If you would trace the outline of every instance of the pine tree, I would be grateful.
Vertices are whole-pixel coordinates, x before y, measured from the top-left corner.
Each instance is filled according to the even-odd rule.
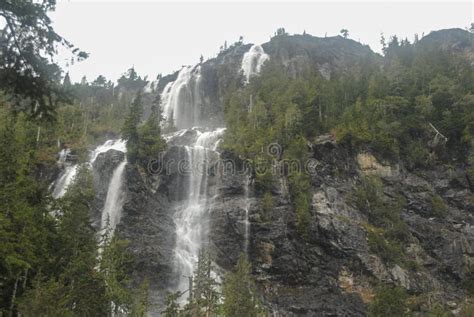
[[[141,119],[143,109],[142,102],[142,94],[139,90],[130,108],[129,113],[126,118],[122,130],[122,137],[127,140],[127,157],[129,162],[133,164],[137,161],[139,154],[139,140],[138,125]]]
[[[225,316],[230,317],[235,317],[246,316],[251,317],[258,316],[262,311],[260,303],[256,296],[256,287],[251,274],[251,266],[243,252],[240,256],[233,272],[228,273],[224,280],[222,291],[223,293],[224,301],[222,306],[222,310]]]
[[[117,233],[112,233],[108,222],[103,234],[101,244],[102,250],[100,258],[100,266],[99,268],[105,282],[106,288],[106,299],[111,303],[114,317],[118,314],[119,311],[130,311],[132,304],[132,295],[128,289],[130,282],[128,278],[127,269],[131,262],[130,254],[127,251],[128,241],[120,239]]]
[[[61,211],[58,235],[61,243],[56,268],[60,271],[59,282],[65,286],[65,297],[67,301],[67,308],[76,315],[88,316],[97,315],[107,316],[111,305],[106,296],[106,284],[100,272],[96,269],[98,265],[98,244],[95,231],[90,221],[91,203],[95,196],[92,183],[92,176],[87,167],[81,167],[73,183],[59,205]]]
[[[205,249],[201,249],[198,258],[197,266],[192,279],[192,285],[189,291],[191,292],[186,306],[183,312],[185,316],[214,316],[218,310],[220,295],[217,289],[218,284],[211,273],[213,268],[211,259],[209,254]]]
[[[143,317],[147,316],[147,313],[149,309],[149,283],[148,279],[145,279],[141,284],[136,295],[135,294],[135,299],[130,316],[133,317]]]
[[[68,87],[72,86],[71,85],[71,82],[69,74],[69,72],[67,72],[63,80],[63,86]]]
[[[160,106],[160,98],[158,94],[153,103],[151,108],[151,112],[148,118],[142,126],[138,130],[138,157],[140,162],[143,167],[146,167],[149,161],[153,159],[157,159],[160,152],[165,148],[166,144],[161,135],[161,128],[160,124],[162,117]]]
[[[178,292],[170,293],[169,293],[166,298],[166,304],[165,302],[166,307],[164,311],[162,313],[164,317],[175,317],[179,316],[180,308],[180,307],[177,301],[181,294],[178,290]]]
[[[0,62],[1,66],[0,79],[0,90],[9,94],[14,104],[18,106],[18,111],[25,111],[34,117],[43,119],[54,117],[56,103],[70,100],[63,90],[60,84],[60,67],[52,61],[54,56],[57,52],[59,46],[70,49],[72,54],[72,60],[79,60],[87,58],[87,54],[78,50],[54,31],[51,20],[48,15],[48,11],[54,10],[56,0],[46,0],[42,1],[0,1],[0,14],[4,23],[0,37]]]

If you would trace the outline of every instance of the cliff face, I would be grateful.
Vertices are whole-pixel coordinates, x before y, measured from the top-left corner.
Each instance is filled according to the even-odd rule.
[[[225,271],[232,268],[241,252],[247,251],[263,302],[277,316],[351,315],[364,316],[375,291],[373,287],[378,281],[399,285],[413,295],[427,296],[434,302],[446,303],[455,313],[466,295],[460,284],[473,279],[469,274],[474,263],[474,213],[473,194],[463,166],[440,165],[428,170],[409,171],[402,166],[377,159],[375,153],[357,153],[327,137],[320,138],[308,147],[308,152],[317,164],[311,176],[310,224],[307,236],[303,237],[297,230],[295,211],[289,196],[286,177],[279,175],[272,191],[272,208],[266,211],[262,203],[262,198],[246,175],[224,172],[218,169],[207,178],[208,216],[206,232],[209,238],[209,247],[218,266]],[[134,282],[138,284],[146,278],[150,281],[153,303],[161,304],[166,290],[173,285],[173,251],[176,240],[176,230],[173,218],[177,209],[185,200],[189,178],[183,175],[175,163],[186,157],[185,148],[196,136],[196,130],[190,129],[169,137],[168,148],[161,161],[161,173],[155,174],[128,165],[126,172],[126,199],[118,232],[131,242],[130,247],[135,259],[131,269]],[[262,45],[271,58],[280,61],[292,76],[297,76],[308,69],[315,69],[327,78],[354,65],[362,67],[364,59],[379,59],[370,49],[356,42],[339,38],[316,38],[306,35],[277,37]],[[368,207],[361,207],[354,195],[369,176],[376,176],[381,182],[384,199],[394,204],[402,197],[400,217],[407,232],[402,261],[386,261],[377,249],[385,240],[373,241],[381,234],[370,223]],[[249,46],[236,46],[201,64],[203,105],[200,114],[207,118],[207,128],[223,125],[223,99],[233,81],[238,80],[241,60]],[[95,162],[104,182],[121,159],[113,152]],[[103,205],[105,186],[97,183],[99,190],[97,205]],[[177,78],[174,74],[163,78],[158,87],[159,93],[168,82]],[[221,159],[232,159],[240,166],[242,161],[227,152],[221,152]],[[246,227],[247,213],[250,226]],[[153,314],[160,314],[157,307]]]
[[[311,180],[312,184],[311,224],[308,238],[304,239],[298,234],[295,224],[295,214],[284,186],[274,188],[272,192],[274,205],[270,212],[264,212],[258,198],[252,190],[249,199],[251,228],[249,254],[262,295],[269,306],[279,315],[365,315],[366,309],[364,303],[369,301],[374,293],[371,281],[389,282],[402,287],[412,294],[423,294],[443,303],[450,302],[454,310],[464,297],[459,283],[464,280],[473,260],[474,234],[472,193],[469,188],[463,169],[441,166],[434,170],[411,173],[401,167],[380,164],[370,153],[352,153],[330,141],[312,145],[311,155],[317,162],[317,169]],[[407,267],[400,264],[387,264],[369,247],[368,232],[373,229],[368,225],[368,210],[359,209],[355,206],[353,194],[366,175],[375,175],[381,178],[385,195],[393,198],[400,194],[406,199],[402,213],[402,220],[408,225],[409,243],[405,251],[412,266]],[[215,246],[216,258],[222,267],[230,269],[243,245],[244,235],[241,223],[244,211],[243,180],[232,177],[222,177],[219,189],[220,193],[213,208],[211,238]],[[432,216],[432,206],[430,198],[438,194],[448,206],[441,217]]]

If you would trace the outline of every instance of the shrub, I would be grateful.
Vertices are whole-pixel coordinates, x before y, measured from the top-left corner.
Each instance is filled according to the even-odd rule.
[[[385,239],[384,235],[373,231],[368,231],[368,245],[371,252],[380,256],[382,260],[386,263],[393,264],[402,264],[405,258],[402,247],[397,241]]]
[[[289,176],[290,192],[295,210],[296,216],[296,220],[297,228],[299,232],[303,237],[307,237],[310,223],[310,184],[308,175],[301,173],[296,173]]]
[[[264,195],[261,202],[263,214],[264,216],[268,214],[273,208],[273,198],[271,192],[267,191]]]
[[[393,287],[386,285],[381,285],[377,290],[374,299],[369,308],[369,316],[386,317],[394,317],[407,316],[407,296],[406,292],[403,288],[399,287]]]
[[[431,214],[436,217],[440,217],[444,216],[447,212],[447,206],[443,199],[438,195],[434,195],[431,199],[430,203],[431,207]]]

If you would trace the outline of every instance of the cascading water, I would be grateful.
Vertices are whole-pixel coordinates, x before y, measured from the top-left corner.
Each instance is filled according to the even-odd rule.
[[[244,187],[244,193],[245,205],[244,212],[245,210],[244,219],[244,240],[245,238],[244,245],[244,251],[247,256],[248,254],[250,229],[249,212],[249,207],[250,209],[249,202],[249,191],[250,177],[247,176],[245,180]]]
[[[63,172],[59,178],[56,182],[54,186],[54,189],[52,194],[53,198],[57,199],[63,197],[72,181],[74,179],[77,172],[77,165],[69,165],[71,166],[66,166]]]
[[[214,152],[225,129],[218,129],[210,132],[200,133],[195,143],[191,146],[185,146],[188,162],[190,168],[189,175],[189,184],[187,198],[183,206],[176,211],[175,216],[176,234],[175,257],[176,289],[182,292],[186,290],[188,286],[188,277],[192,276],[197,261],[200,248],[206,243],[206,231],[205,224],[209,207],[207,187],[209,161],[218,153]]]
[[[122,139],[117,139],[119,140],[108,140],[103,144],[94,149],[91,154],[89,158],[89,164],[92,165],[97,158],[99,154],[104,153],[112,149],[126,153],[126,141]]]
[[[102,213],[101,218],[101,228],[102,230],[106,228],[108,221],[108,223],[112,233],[115,229],[116,225],[119,223],[124,200],[124,194],[122,186],[123,182],[123,175],[127,162],[125,158],[115,169],[109,184],[106,199]]]
[[[60,175],[58,179],[54,182],[53,187],[53,191],[52,196],[56,199],[61,198],[66,193],[69,186],[74,179],[77,173],[78,165],[74,163],[67,163],[67,157],[70,153],[70,149],[64,149],[60,151],[58,163],[65,166],[64,171]],[[109,140],[104,143],[93,150],[90,155],[87,164],[91,167],[94,162],[100,153],[104,153],[111,149],[113,149],[124,152],[126,151],[126,141],[120,139],[118,140]]]
[[[264,62],[268,60],[269,56],[265,53],[262,46],[256,44],[251,47],[249,51],[245,53],[242,60],[242,64],[241,69],[242,69],[247,81],[253,76],[259,73]]]
[[[168,123],[179,129],[183,129],[190,128],[198,124],[199,120],[199,111],[201,108],[201,98],[200,94],[201,78],[201,67],[199,66],[186,66],[181,69],[175,81],[167,84],[164,89],[161,95],[163,114]]]

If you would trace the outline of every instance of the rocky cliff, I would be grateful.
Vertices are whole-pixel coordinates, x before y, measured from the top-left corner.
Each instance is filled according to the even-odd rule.
[[[307,316],[322,315],[366,315],[365,305],[374,295],[373,280],[398,285],[406,289],[410,294],[428,296],[435,302],[449,303],[455,312],[465,295],[460,288],[460,282],[468,280],[473,260],[474,232],[472,212],[474,208],[473,197],[462,168],[441,166],[434,170],[411,173],[399,166],[383,165],[370,153],[352,153],[345,148],[327,140],[311,146],[311,155],[317,162],[317,168],[311,179],[311,223],[309,237],[305,240],[298,234],[295,224],[295,214],[284,187],[275,187],[272,191],[274,206],[270,212],[264,212],[258,196],[252,190],[249,199],[251,227],[249,257],[254,266],[254,273],[265,301],[276,315],[286,316],[297,315]],[[404,201],[401,217],[408,227],[409,241],[404,252],[410,265],[388,264],[371,248],[368,236],[373,227],[369,223],[367,210],[358,208],[354,200],[354,195],[359,185],[367,175],[379,176],[383,183],[383,193],[389,200],[401,195]],[[213,208],[212,222],[213,228],[211,236],[219,264],[229,270],[243,247],[244,234],[240,224],[244,213],[243,180],[232,176],[224,176],[219,185],[219,195]],[[431,198],[440,196],[446,207],[442,215],[434,216]]]
[[[243,173],[227,173],[217,168],[207,180],[209,227],[209,246],[217,265],[224,271],[232,268],[241,252],[247,251],[261,296],[269,312],[276,316],[366,315],[368,305],[376,291],[373,286],[380,282],[401,286],[412,296],[427,299],[420,300],[419,314],[429,309],[426,303],[443,303],[455,314],[466,296],[465,288],[474,287],[474,218],[473,189],[466,176],[465,167],[459,164],[439,165],[430,169],[408,170],[402,164],[384,161],[373,152],[355,152],[348,146],[336,143],[331,136],[322,136],[308,146],[308,153],[316,164],[311,176],[310,232],[304,237],[297,231],[295,211],[289,195],[285,176],[280,175],[271,191],[272,209],[264,208],[261,195]],[[130,166],[126,169],[126,199],[118,232],[131,242],[130,247],[135,259],[131,272],[136,285],[146,278],[151,282],[153,303],[163,304],[163,296],[173,283],[173,250],[176,239],[176,230],[173,216],[185,197],[189,178],[183,175],[176,164],[168,164],[185,158],[185,146],[197,136],[194,128],[168,136],[168,148],[159,163],[159,173]],[[362,65],[364,59],[379,59],[368,47],[340,37],[322,38],[303,36],[278,36],[262,46],[271,58],[280,61],[291,75],[296,77],[308,69],[316,69],[325,79],[354,65]],[[207,127],[223,126],[223,101],[232,84],[240,80],[240,62],[249,45],[235,45],[216,57],[201,64],[203,105],[201,115],[207,119]],[[376,179],[380,187],[379,199],[388,206],[396,206],[391,224],[398,226],[393,232],[403,234],[404,245],[392,245],[391,241],[370,217],[371,200],[361,201],[360,195],[369,179]],[[97,205],[103,205],[105,187],[101,182],[106,182],[115,166],[122,160],[119,154],[110,151],[97,160],[96,167],[102,175],[96,185],[99,190]],[[232,159],[239,167],[243,164],[237,156],[225,151],[221,153],[221,159]],[[158,84],[159,94],[167,83],[176,79],[177,74],[164,77]],[[245,219],[247,211],[251,228],[247,233]],[[155,306],[152,313],[159,315],[159,306]]]

